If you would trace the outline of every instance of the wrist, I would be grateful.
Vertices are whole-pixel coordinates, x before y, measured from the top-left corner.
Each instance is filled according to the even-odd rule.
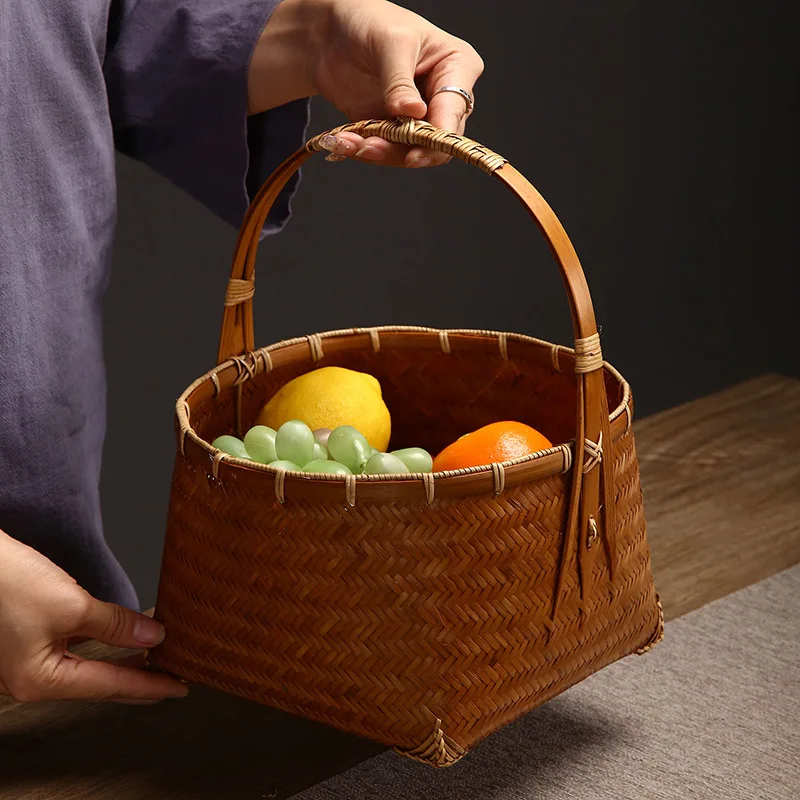
[[[312,77],[312,55],[315,41],[319,40],[321,31],[327,24],[329,0],[283,0],[277,6],[264,28],[254,50],[248,73],[248,113],[253,114],[275,108],[290,102],[317,94]]]

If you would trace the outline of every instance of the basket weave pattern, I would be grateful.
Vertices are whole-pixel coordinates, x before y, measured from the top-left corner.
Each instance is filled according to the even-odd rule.
[[[294,498],[288,477],[284,504],[276,499],[271,472],[257,496],[226,463],[214,478],[208,453],[187,443],[176,462],[162,581],[156,608],[171,634],[157,652],[158,666],[194,681],[295,713],[414,752],[439,730],[443,731],[435,763],[449,763],[483,737],[600,668],[648,643],[658,623],[630,414],[620,407],[610,456],[616,485],[619,570],[613,585],[608,580],[608,557],[600,546],[593,570],[595,591],[582,610],[577,569],[568,569],[559,612],[550,626],[565,521],[569,479],[559,455],[553,475],[515,485],[512,467],[505,492],[426,499],[420,480],[416,502],[361,500],[361,484],[354,507],[347,504],[341,487],[339,502]],[[499,413],[525,420],[546,419],[557,431],[574,425],[571,371],[554,371],[551,347],[509,338],[509,360],[499,356],[495,340],[453,335],[451,354],[438,349],[438,336],[427,336],[435,348],[411,350],[386,344],[375,354],[368,336],[349,336],[351,347],[320,362],[368,370],[380,379],[389,406],[398,409],[396,436],[409,443],[433,432],[443,442]],[[242,416],[252,420],[264,399],[285,382],[314,366],[308,351],[297,349],[295,359],[243,383]],[[196,431],[210,440],[216,431],[235,429],[237,387],[230,385],[196,406],[191,418]],[[623,398],[624,388],[611,372],[606,375],[611,397]],[[444,370],[448,376],[446,409],[436,403]],[[573,356],[565,349],[558,358],[567,368]],[[293,347],[277,347],[271,362]],[[481,403],[460,402],[480,394]]]
[[[502,179],[526,206],[548,240],[563,275],[576,329],[574,350],[512,333],[387,327],[316,334],[253,351],[252,304],[258,232],[282,186],[319,145],[318,137],[279,168],[257,196],[242,228],[227,294],[218,366],[189,387],[176,404],[178,443],[156,615],[167,627],[167,640],[148,655],[153,667],[383,742],[414,758],[438,766],[452,765],[479,740],[618,658],[651,648],[663,634],[663,618],[653,582],[633,433],[631,389],[602,357],[594,314],[581,266],[562,227],[542,198],[505,160],[475,142],[407,120],[357,123],[347,127],[360,133],[442,149]],[[222,433],[244,433],[268,398],[291,379],[318,366],[336,365],[367,372],[379,379],[392,416],[392,447],[423,445],[435,452],[465,433],[499,419],[520,420],[541,429],[557,446],[514,462],[432,475],[338,476],[288,473],[226,456],[207,443]]]

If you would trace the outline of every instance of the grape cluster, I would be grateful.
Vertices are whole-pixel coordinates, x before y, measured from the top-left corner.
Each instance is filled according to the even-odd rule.
[[[285,423],[277,430],[260,424],[250,428],[243,440],[230,435],[220,436],[212,442],[212,446],[233,457],[250,460],[284,470],[340,475],[355,474],[387,475],[409,473],[431,472],[433,461],[431,455],[422,448],[409,448],[383,453],[370,446],[366,438],[354,427],[348,426],[312,431],[304,422],[293,420]]]

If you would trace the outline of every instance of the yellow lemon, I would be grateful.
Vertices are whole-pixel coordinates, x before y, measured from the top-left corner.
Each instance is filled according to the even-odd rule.
[[[391,421],[390,414],[383,400],[380,385],[375,376],[339,367],[324,367],[297,377],[280,389],[262,410],[254,424],[265,425],[277,430],[284,423],[291,420],[301,420],[313,430],[320,428],[333,429],[342,425],[349,425],[360,431],[366,438],[371,446],[382,452],[387,451],[391,433]]]

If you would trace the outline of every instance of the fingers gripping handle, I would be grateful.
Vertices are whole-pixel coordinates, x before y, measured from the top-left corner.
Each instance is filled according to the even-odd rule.
[[[306,149],[316,152],[324,149],[321,144],[323,137],[342,132],[355,133],[363,137],[377,136],[391,142],[407,145],[420,146],[446,153],[480,169],[490,174],[507,162],[504,158],[475,141],[451,132],[436,128],[429,124],[408,118],[402,118],[398,120],[373,120],[347,124],[317,136],[307,142]]]

